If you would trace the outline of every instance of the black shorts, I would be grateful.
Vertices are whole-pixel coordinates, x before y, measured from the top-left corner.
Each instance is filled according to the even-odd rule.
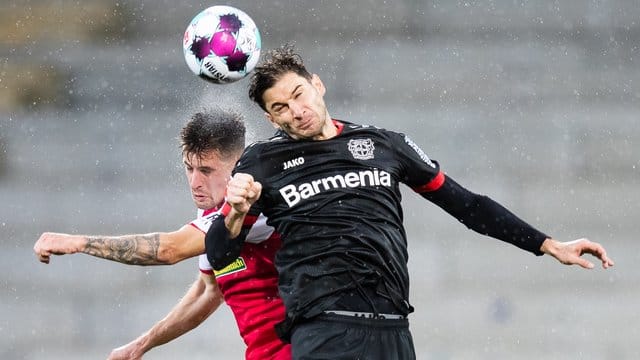
[[[323,314],[297,325],[293,328],[291,340],[293,360],[308,360],[312,359],[331,360],[341,359],[346,360],[411,360],[416,359],[414,346],[407,319],[371,319],[331,314]]]

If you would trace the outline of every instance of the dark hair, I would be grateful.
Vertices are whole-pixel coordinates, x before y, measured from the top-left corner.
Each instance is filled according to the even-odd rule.
[[[200,157],[212,151],[218,151],[221,157],[239,156],[245,145],[245,127],[242,115],[234,111],[217,109],[212,111],[211,109],[193,114],[190,119],[180,132],[180,138],[183,155],[188,154],[192,154]]]
[[[312,75],[307,70],[300,55],[296,53],[294,48],[291,44],[286,44],[281,47],[269,51],[263,60],[254,70],[250,80],[249,89],[249,95],[250,99],[257,103],[263,110],[267,111],[263,98],[264,92],[273,86],[275,82],[281,78],[285,74],[291,72],[295,73],[311,81]]]

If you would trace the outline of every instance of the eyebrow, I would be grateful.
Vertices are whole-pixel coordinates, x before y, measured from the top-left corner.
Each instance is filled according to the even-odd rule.
[[[195,166],[189,162],[185,161],[183,161],[184,165],[185,165],[191,168],[197,169],[201,171],[206,170],[212,170],[210,171],[216,170],[212,167],[208,166]]]
[[[271,104],[270,109],[272,109],[276,106],[280,106],[285,104],[281,102],[273,102],[275,103]],[[291,94],[294,94],[298,89],[299,88],[303,86],[303,84],[298,84],[291,92]]]

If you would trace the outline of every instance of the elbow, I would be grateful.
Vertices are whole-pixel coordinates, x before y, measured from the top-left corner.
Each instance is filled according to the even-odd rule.
[[[165,244],[167,245],[160,246],[158,250],[157,258],[159,264],[164,265],[173,265],[184,259],[180,257],[178,249],[172,244]]]
[[[213,247],[207,247],[206,252],[207,259],[214,270],[218,271],[221,270],[225,267],[230,264],[233,259],[228,259],[231,257],[225,255],[220,251]]]
[[[219,287],[217,283],[213,282],[215,283],[206,287],[208,288],[204,291],[207,293],[207,298],[210,299],[210,304],[213,309],[217,308],[220,305],[224,302],[224,298],[222,292]]]
[[[223,269],[232,263],[239,255],[239,251],[237,254],[234,252],[229,252],[222,254],[217,252],[213,252],[213,254],[207,254],[207,258],[211,265],[214,270],[219,271]]]
[[[230,265],[232,263],[239,257],[241,252],[242,242],[220,236],[221,237],[210,236],[207,233],[206,255],[210,264],[214,270],[219,271]],[[213,238],[217,238],[218,243],[214,244]]]

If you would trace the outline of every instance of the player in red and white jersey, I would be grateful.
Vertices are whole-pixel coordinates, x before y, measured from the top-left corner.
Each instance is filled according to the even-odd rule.
[[[274,262],[275,253],[280,247],[280,236],[275,232],[273,227],[266,225],[266,217],[260,215],[248,235],[239,257],[228,266],[219,271],[214,271],[205,254],[199,255],[199,268],[202,273],[214,276],[227,304],[231,308],[237,323],[240,334],[247,346],[246,359],[290,359],[290,346],[279,339],[275,331],[275,324],[283,320],[285,316],[283,303],[278,294],[277,285],[278,280]],[[190,224],[206,234],[213,218],[217,215],[214,209],[206,211],[199,210],[200,216]]]
[[[277,276],[273,261],[275,251],[280,247],[280,240],[271,227],[266,226],[264,218],[256,218],[257,224],[249,235],[251,240],[229,267],[217,273],[212,272],[206,261],[202,263],[197,278],[187,292],[165,317],[133,341],[112,351],[108,360],[140,360],[145,353],[182,335],[199,325],[212,314],[223,301],[227,302],[235,315],[240,333],[247,346],[246,360],[289,360],[291,356],[290,347],[277,338],[273,324],[284,319],[284,308],[277,289]],[[156,265],[171,264],[203,254],[205,250],[204,238],[216,210],[207,211],[199,210],[197,219],[174,231],[114,236],[61,234],[49,232],[42,234],[34,246],[34,251],[41,262],[49,263],[51,255],[82,253],[130,265]],[[244,147],[245,127],[239,114],[226,111],[207,111],[194,114],[180,134],[185,173],[194,203],[198,209],[214,209],[224,203],[226,187],[232,170]]]

